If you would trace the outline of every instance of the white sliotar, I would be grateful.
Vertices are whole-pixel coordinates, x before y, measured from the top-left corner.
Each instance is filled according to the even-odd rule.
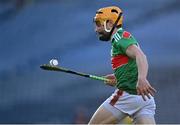
[[[56,59],[51,59],[49,63],[51,64],[49,65],[56,66],[58,65],[58,60]]]

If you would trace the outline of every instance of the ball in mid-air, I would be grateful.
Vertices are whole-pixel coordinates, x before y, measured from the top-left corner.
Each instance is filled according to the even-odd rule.
[[[56,66],[58,65],[58,60],[56,59],[51,59],[49,63],[51,64],[49,65]]]

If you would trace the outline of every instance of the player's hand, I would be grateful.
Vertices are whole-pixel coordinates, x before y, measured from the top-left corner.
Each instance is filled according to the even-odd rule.
[[[153,97],[156,91],[150,84],[147,79],[143,78],[145,79],[138,79],[137,85],[136,88],[137,90],[137,94],[142,96],[143,100],[146,101],[145,95],[146,96],[150,99],[152,95]]]
[[[109,81],[105,81],[106,84],[111,86],[115,86],[115,85],[117,82],[115,77],[114,74],[109,74],[105,76],[104,77],[108,79],[109,79]]]

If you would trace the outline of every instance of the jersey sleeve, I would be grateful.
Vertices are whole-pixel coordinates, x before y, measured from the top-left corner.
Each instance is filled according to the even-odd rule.
[[[125,54],[126,54],[126,50],[129,46],[135,44],[133,45],[138,45],[138,43],[137,42],[131,34],[127,32],[127,34],[122,34],[121,39],[118,40],[117,43],[118,48],[122,50],[121,51]]]

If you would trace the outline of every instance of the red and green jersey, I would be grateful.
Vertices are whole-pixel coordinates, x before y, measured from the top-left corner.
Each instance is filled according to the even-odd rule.
[[[137,41],[135,39],[129,32],[125,31],[121,28],[113,35],[113,37],[111,43],[112,44],[111,55],[111,60],[112,68],[114,72],[115,78],[116,76],[117,82],[116,87],[127,92],[131,94],[137,94],[136,89],[137,79],[138,75],[138,71],[137,67],[136,60],[131,58],[126,55],[126,50],[129,46],[134,44],[137,45],[138,45]]]

